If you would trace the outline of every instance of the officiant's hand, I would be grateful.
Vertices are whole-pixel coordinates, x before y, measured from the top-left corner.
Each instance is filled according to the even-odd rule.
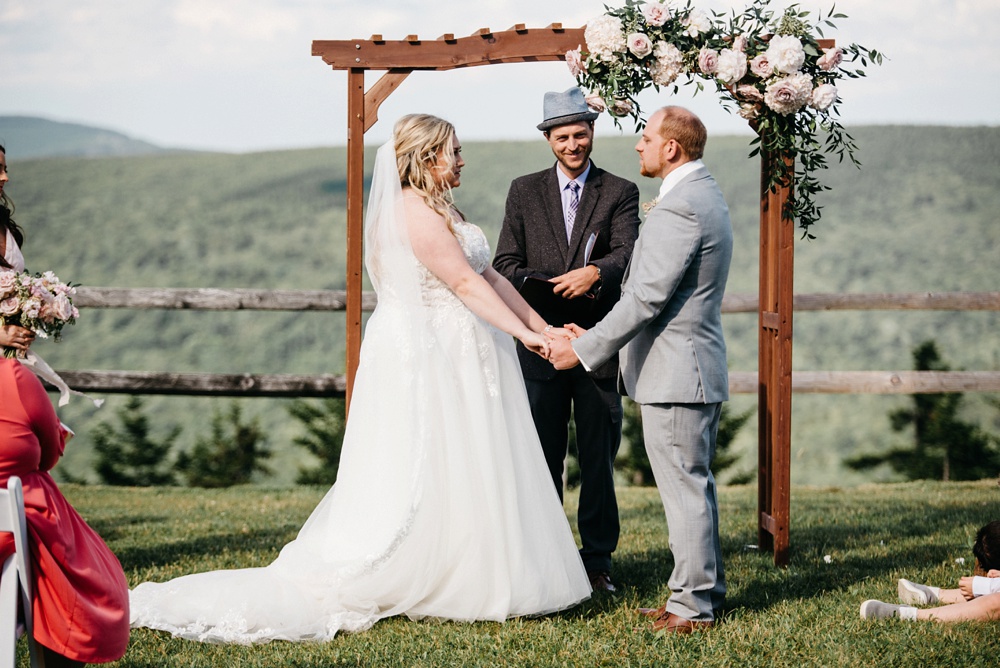
[[[551,282],[555,283],[553,290],[556,294],[568,299],[580,297],[588,293],[600,277],[599,271],[595,265],[589,265],[570,271],[562,275],[552,278]]]
[[[570,343],[569,339],[562,337],[554,337],[549,342],[549,348],[548,359],[558,371],[572,368],[579,364],[579,360]]]

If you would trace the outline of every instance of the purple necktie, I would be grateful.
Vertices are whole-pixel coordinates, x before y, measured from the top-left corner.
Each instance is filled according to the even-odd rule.
[[[579,204],[579,199],[580,184],[574,180],[569,182],[566,187],[570,192],[570,196],[565,215],[565,221],[567,241],[568,243],[571,237],[576,216]]]

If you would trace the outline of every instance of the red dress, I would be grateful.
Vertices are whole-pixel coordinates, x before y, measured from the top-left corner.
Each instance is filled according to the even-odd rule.
[[[52,404],[40,381],[17,360],[0,358],[0,484],[5,488],[9,477],[16,474],[23,482],[33,581],[34,636],[39,643],[73,660],[91,663],[115,661],[124,655],[129,637],[128,586],[120,563],[103,541],[67,501],[48,472],[63,453],[64,435]],[[13,536],[0,533],[0,562],[14,551]]]

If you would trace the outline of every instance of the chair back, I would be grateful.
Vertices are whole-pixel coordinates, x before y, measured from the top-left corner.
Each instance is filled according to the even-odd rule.
[[[6,489],[0,488],[0,532],[13,533],[15,552],[3,564],[0,573],[0,668],[14,668],[16,660],[16,645],[19,633],[18,612],[20,607],[32,668],[44,668],[44,660],[40,648],[34,640],[33,629],[30,565],[27,527],[21,481],[17,476],[10,476]]]

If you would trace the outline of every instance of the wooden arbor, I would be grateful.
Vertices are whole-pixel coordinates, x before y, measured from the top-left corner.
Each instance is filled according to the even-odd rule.
[[[366,40],[313,41],[312,51],[334,69],[348,71],[347,284],[347,399],[349,403],[359,359],[361,340],[364,134],[377,120],[378,107],[413,70],[440,71],[489,64],[564,60],[566,52],[585,44],[584,28],[568,29],[556,23],[542,29],[527,29],[521,24],[502,32],[481,29],[469,37],[456,38],[448,33],[435,40],[422,40],[414,34],[400,41],[387,41],[377,34]],[[782,566],[788,563],[790,460],[794,220],[782,216],[791,191],[788,187],[769,190],[766,179],[770,160],[787,160],[785,156],[762,155],[759,328],[759,417],[758,526],[760,547],[773,552],[775,564]],[[364,77],[367,70],[385,71],[366,93]],[[824,40],[823,47],[833,46],[832,41]]]

